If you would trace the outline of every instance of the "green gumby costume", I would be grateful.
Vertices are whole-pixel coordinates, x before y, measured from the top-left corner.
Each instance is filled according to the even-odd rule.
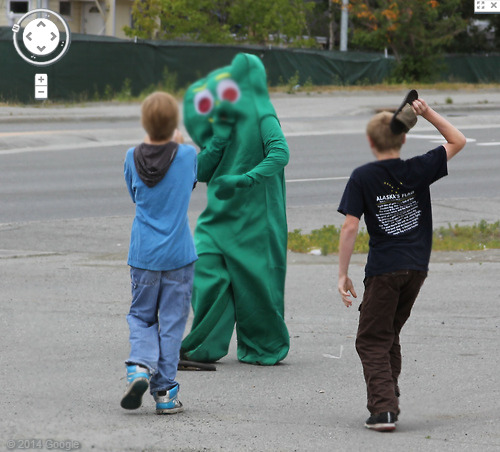
[[[198,156],[198,181],[207,183],[207,207],[199,217],[195,231],[195,243],[199,259],[196,264],[192,303],[194,317],[191,331],[182,342],[181,354],[185,359],[203,362],[214,362],[226,355],[235,325],[237,337],[237,356],[240,361],[254,364],[273,365],[285,358],[289,349],[289,335],[284,319],[284,292],[286,269],[287,231],[284,169],[289,159],[289,149],[267,91],[265,68],[259,58],[248,54],[238,54],[229,66],[214,71],[188,88],[184,100],[184,120],[187,131],[200,149]]]

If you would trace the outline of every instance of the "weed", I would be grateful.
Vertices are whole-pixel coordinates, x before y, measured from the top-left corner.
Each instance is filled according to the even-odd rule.
[[[433,251],[454,251],[475,250],[496,249],[500,248],[500,221],[493,223],[489,223],[482,219],[480,222],[471,226],[453,226],[450,224],[446,227],[441,227],[435,230],[433,234]],[[320,229],[314,230],[309,234],[302,234],[301,230],[297,229],[289,233],[288,238],[288,248],[292,251],[297,252],[306,253],[313,249],[320,249],[323,255],[338,253],[338,249],[340,232],[340,228],[331,225],[329,226],[324,226]],[[354,253],[368,253],[369,234],[363,228],[358,234],[354,249]]]
[[[297,70],[294,75],[290,77],[286,85],[288,94],[292,94],[296,92],[298,88],[300,88],[299,82],[300,80],[299,72]]]
[[[500,221],[488,224],[485,220],[481,220],[479,223],[472,226],[453,226],[450,224],[446,227],[441,227],[434,231],[433,244],[433,249],[441,251],[458,250],[482,250],[487,249],[500,248]]]
[[[103,92],[102,99],[105,100],[111,100],[114,96],[114,91],[111,85],[107,84],[104,89],[104,94]]]
[[[308,93],[310,93],[314,88],[313,81],[312,83],[312,78],[309,76],[306,80],[303,86],[304,90]]]
[[[131,79],[127,78],[126,78],[123,83],[121,90],[116,94],[115,99],[121,101],[130,101],[132,98],[132,84]]]

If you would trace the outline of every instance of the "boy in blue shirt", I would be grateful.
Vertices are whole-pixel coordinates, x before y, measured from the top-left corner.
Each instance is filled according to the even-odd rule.
[[[132,302],[127,319],[130,330],[130,356],[126,362],[128,386],[120,404],[124,409],[138,409],[141,405],[143,395],[149,387],[155,400],[157,414],[170,414],[182,411],[183,407],[178,398],[179,384],[175,381],[181,342],[190,308],[194,265],[197,257],[188,221],[187,213],[192,191],[196,182],[196,151],[194,147],[178,143],[172,140],[182,141],[176,129],[178,122],[178,106],[176,100],[167,93],[155,92],[146,98],[142,105],[142,124],[147,134],[144,143],[127,151],[124,167],[125,181],[136,210],[132,227],[128,261],[131,276]]]
[[[393,431],[399,414],[399,394],[398,378],[401,370],[400,331],[408,318],[413,305],[427,274],[432,242],[432,220],[429,185],[447,174],[447,162],[464,147],[466,140],[462,133],[420,99],[416,91],[412,89],[395,115],[385,112],[375,115],[367,126],[368,141],[376,160],[354,170],[348,182],[338,209],[346,218],[341,230],[339,249],[339,270],[338,289],[346,308],[352,305],[351,295],[357,297],[353,284],[348,275],[348,268],[358,230],[360,217],[364,214],[370,241],[364,281],[365,289],[360,314],[356,343],[356,349],[361,360],[367,389],[367,407],[371,414],[364,426],[377,431]],[[400,149],[405,141],[405,134],[416,122],[418,114],[432,124],[445,139],[446,143],[420,156],[405,160],[400,160]]]

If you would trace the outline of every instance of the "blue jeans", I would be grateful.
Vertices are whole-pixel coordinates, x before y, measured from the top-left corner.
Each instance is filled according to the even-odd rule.
[[[194,269],[194,262],[184,267],[169,271],[151,271],[130,267],[132,294],[132,303],[127,319],[129,325],[131,350],[127,364],[138,364],[148,368],[151,373],[150,389],[151,393],[170,389],[177,385],[176,378],[180,347],[190,308]]]

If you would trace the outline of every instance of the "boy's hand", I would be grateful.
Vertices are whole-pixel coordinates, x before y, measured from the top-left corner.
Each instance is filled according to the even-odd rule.
[[[430,108],[427,104],[424,99],[419,98],[412,103],[412,106],[417,116],[419,115],[425,118],[425,114],[427,113]]]
[[[351,294],[354,298],[358,298],[352,282],[350,278],[346,275],[344,276],[339,276],[338,285],[338,290],[342,298],[342,300],[346,307],[350,307],[352,304]]]
[[[179,144],[183,144],[184,143],[184,139],[182,134],[179,129],[175,129],[172,140],[173,141]]]

